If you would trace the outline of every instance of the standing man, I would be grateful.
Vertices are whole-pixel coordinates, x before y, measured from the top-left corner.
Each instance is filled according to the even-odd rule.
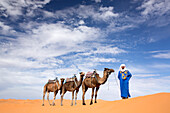
[[[118,79],[120,80],[120,85],[121,95],[122,99],[128,99],[128,97],[131,97],[129,91],[129,81],[132,76],[131,74],[126,68],[125,64],[121,64],[118,75]]]

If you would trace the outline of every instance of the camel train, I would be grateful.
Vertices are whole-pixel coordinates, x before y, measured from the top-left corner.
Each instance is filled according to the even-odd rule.
[[[60,79],[61,82],[59,84],[59,81],[57,77],[55,80],[50,80],[45,84],[43,92],[43,102],[42,106],[44,106],[44,100],[46,92],[47,92],[47,99],[49,103],[50,106],[54,106],[55,104],[55,98],[58,92],[59,91],[60,91],[61,99],[61,106],[63,106],[63,99],[64,95],[67,91],[72,92],[72,97],[71,106],[73,106],[73,104],[74,96],[75,96],[75,104],[76,106],[77,95],[82,84],[82,93],[83,91],[82,100],[82,105],[86,105],[85,102],[85,94],[88,89],[88,88],[92,88],[91,100],[90,105],[94,104],[93,103],[93,100],[94,92],[95,90],[95,100],[94,102],[97,103],[97,93],[100,87],[100,85],[105,84],[108,79],[109,75],[113,72],[114,72],[114,69],[104,68],[103,75],[103,77],[100,77],[98,73],[97,73],[95,69],[93,72],[88,72],[86,75],[86,77],[84,72],[80,72],[80,80],[78,81],[76,76],[74,76],[71,78],[67,78],[66,80],[63,78]],[[53,102],[51,105],[49,99],[49,94],[50,92],[54,92]],[[76,94],[74,95],[74,93],[76,90]],[[83,78],[85,75],[85,77],[84,81]]]

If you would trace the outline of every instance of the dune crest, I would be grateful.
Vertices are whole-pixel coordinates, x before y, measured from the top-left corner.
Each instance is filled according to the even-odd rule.
[[[169,104],[170,106],[170,93],[159,93],[151,95],[137,97],[128,99],[129,100],[106,101],[102,100],[99,99],[97,104],[89,105],[90,101],[91,100],[87,100],[87,105],[85,106],[82,105],[82,101],[80,100],[77,101],[77,106],[72,106],[71,108],[70,104],[71,100],[64,100],[64,106],[60,106],[60,99],[56,100],[56,106],[49,106],[46,100],[45,102],[45,106],[41,106],[42,102],[43,101],[38,99],[36,100],[28,100],[30,99],[25,100],[7,99],[0,99],[0,112],[3,113],[55,113],[53,112],[62,113],[72,113],[70,112],[77,113],[92,113],[90,112],[104,113],[108,112],[109,113],[170,113]]]

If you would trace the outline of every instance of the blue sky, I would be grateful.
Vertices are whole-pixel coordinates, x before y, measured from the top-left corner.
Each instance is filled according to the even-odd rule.
[[[170,45],[170,1],[168,0],[114,0],[33,0],[1,0],[0,3],[0,83],[0,98],[33,99],[42,99],[42,87],[48,80],[57,77],[69,77],[81,71],[85,72],[97,69],[98,73],[102,76],[102,72],[105,67],[116,69],[116,77],[121,63],[125,63],[133,76],[130,82],[130,90],[132,97],[134,97],[161,92],[170,92],[170,75]],[[120,93],[113,73],[106,84],[102,86],[99,92],[99,98],[106,100],[116,100],[120,99]],[[86,95],[86,99],[90,99],[91,90],[89,90]],[[71,99],[71,93],[67,93],[65,98]],[[81,99],[81,90],[77,99]],[[60,98],[58,94],[57,98]]]

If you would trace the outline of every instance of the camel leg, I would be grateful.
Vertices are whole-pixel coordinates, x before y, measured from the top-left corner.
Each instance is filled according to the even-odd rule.
[[[43,102],[42,106],[44,106],[44,102],[46,91],[44,91],[43,94]]]
[[[100,87],[96,87],[95,96],[95,103],[97,103],[97,95],[99,88]]]
[[[85,105],[86,105],[85,102],[85,98],[84,97],[86,92],[88,88],[89,87],[85,87],[84,85],[84,89],[82,86],[83,93],[82,98],[82,104]]]
[[[54,91],[53,103],[52,104],[54,107],[55,103],[55,99],[58,92],[58,90],[56,91]]]
[[[77,105],[77,101],[76,103],[77,99],[77,95],[79,91],[80,90],[76,90],[75,101],[75,105]]]
[[[49,99],[49,93],[51,92],[47,92],[47,99],[49,103],[50,107],[51,105]]]
[[[74,91],[72,91],[72,99],[71,106],[73,106],[74,95]]]
[[[61,106],[63,106],[63,103],[62,105],[64,94],[67,92],[64,90],[64,86],[62,90],[61,101]]]
[[[93,103],[93,101],[94,91],[95,87],[93,87],[92,90],[91,100],[90,105],[94,104]]]

